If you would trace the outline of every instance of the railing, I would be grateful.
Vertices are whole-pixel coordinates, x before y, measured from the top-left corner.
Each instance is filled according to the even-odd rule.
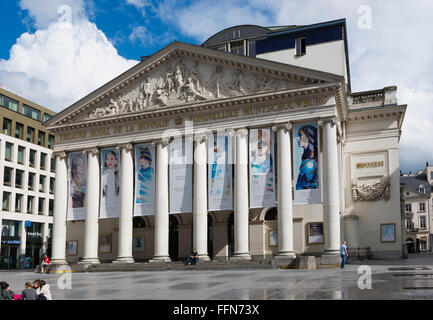
[[[370,247],[366,247],[364,248],[350,248],[346,249],[348,250],[349,257],[354,260],[359,260],[370,259],[371,257],[370,251]]]

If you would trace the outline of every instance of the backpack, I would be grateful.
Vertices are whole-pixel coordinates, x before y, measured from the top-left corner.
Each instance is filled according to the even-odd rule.
[[[47,300],[46,296],[42,293],[37,296],[37,300]]]

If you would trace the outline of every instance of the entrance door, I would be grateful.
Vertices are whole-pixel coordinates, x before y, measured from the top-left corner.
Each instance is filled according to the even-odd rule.
[[[229,257],[233,256],[234,254],[234,216],[233,212],[230,216],[228,226],[228,246],[229,248],[228,253]]]
[[[179,245],[178,241],[178,237],[179,225],[177,220],[173,215],[169,215],[169,255],[172,261],[174,261],[178,260],[178,245]]]
[[[211,260],[213,257],[213,220],[211,216],[209,214],[208,217],[208,249],[208,255]]]

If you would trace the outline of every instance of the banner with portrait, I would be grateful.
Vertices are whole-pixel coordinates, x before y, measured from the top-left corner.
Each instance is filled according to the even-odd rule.
[[[67,221],[85,220],[86,216],[86,207],[87,179],[87,159],[86,154],[81,152],[77,153],[73,153],[69,154],[68,164],[69,186],[68,208],[67,217]]]
[[[274,160],[273,131],[269,127],[264,129],[250,129],[250,138],[249,143],[250,157],[250,208],[256,208],[271,207],[275,206],[275,179]]]
[[[293,146],[294,150],[293,154],[294,162],[294,179],[295,183],[294,202],[296,204],[321,204],[320,175],[319,169],[320,141],[320,131],[317,123],[307,123],[305,124],[298,124],[294,125],[293,138]]]
[[[118,151],[114,149],[105,149],[101,150],[101,190],[100,213],[100,218],[116,218],[120,216],[120,155]]]
[[[215,134],[209,135],[208,144],[208,211],[229,210],[233,209],[232,167],[232,139],[226,132],[221,134]]]
[[[185,213],[192,212],[192,175],[193,153],[193,142],[192,138],[179,137],[174,139],[170,144],[170,168],[169,173],[170,195],[170,213],[174,214],[177,213]]]
[[[154,204],[155,182],[155,148],[150,144],[135,145],[135,166],[136,170],[135,175],[135,191],[134,212],[134,216],[154,215]]]

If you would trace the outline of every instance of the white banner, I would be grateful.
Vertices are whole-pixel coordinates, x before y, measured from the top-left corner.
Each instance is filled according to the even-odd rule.
[[[101,170],[102,174],[101,181],[101,190],[100,213],[100,218],[114,218],[119,217],[120,213],[120,154],[114,149],[103,149],[101,152]]]
[[[170,178],[169,176],[170,184],[170,213],[187,213],[192,212],[192,175],[193,153],[193,142],[192,138],[187,138],[183,137],[181,138],[177,138],[170,143]]]
[[[306,124],[298,124],[294,125],[293,137],[294,174],[295,183],[294,202],[296,204],[321,204],[321,194],[319,182],[319,165],[320,143],[320,131],[317,123],[308,123]]]
[[[69,154],[69,199],[67,218],[68,221],[79,220],[85,220],[86,214],[86,204],[87,196],[86,198],[87,188],[87,159],[86,155],[80,152],[81,153],[73,153]]]
[[[274,164],[273,131],[269,127],[264,129],[250,129],[250,180],[250,208],[256,208],[271,207],[275,206],[275,189]]]
[[[155,148],[150,144],[135,145],[135,166],[136,170],[135,175],[135,191],[134,212],[134,216],[154,215],[154,201],[155,179]]]
[[[208,205],[209,211],[228,210],[233,209],[232,182],[232,138],[226,133],[221,134],[209,135],[208,152]]]

